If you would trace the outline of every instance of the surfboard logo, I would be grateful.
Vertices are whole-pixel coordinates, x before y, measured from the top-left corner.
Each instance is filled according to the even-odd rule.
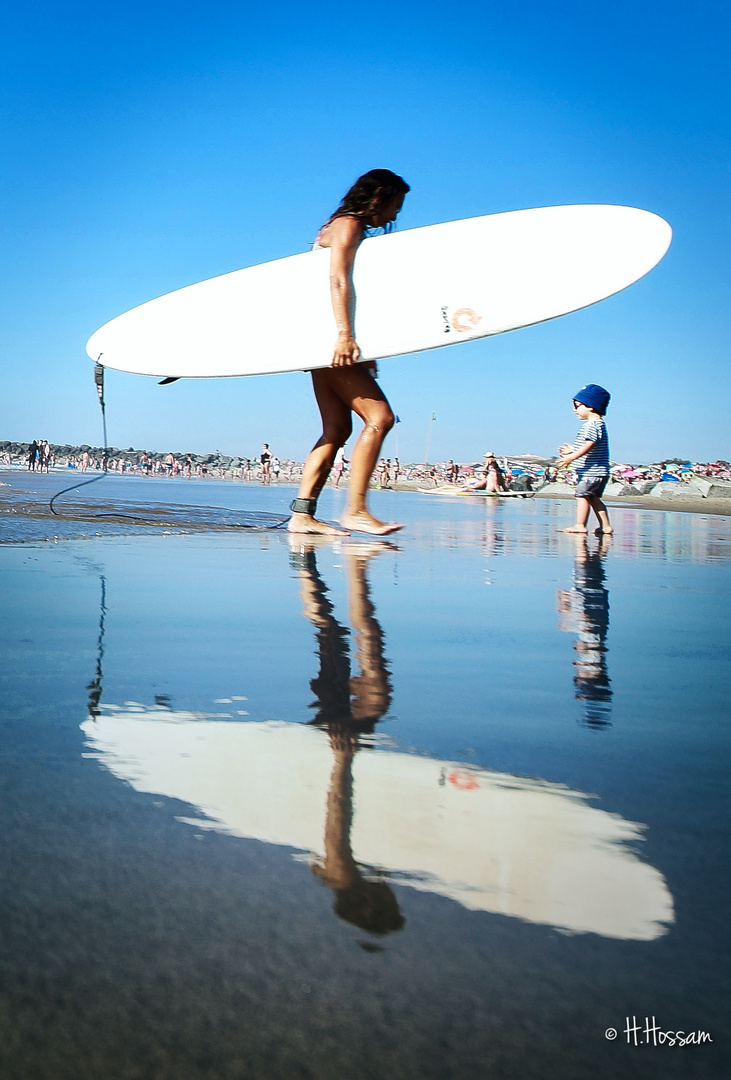
[[[465,332],[470,330],[477,329],[483,318],[470,308],[460,308],[454,312],[451,321],[452,327],[458,332]]]
[[[467,791],[479,789],[480,785],[474,774],[464,770],[455,769],[449,772],[447,779],[449,783],[459,790]]]
[[[483,318],[472,309],[465,307],[455,310],[450,319],[449,311],[449,307],[445,305],[441,309],[442,318],[444,326],[444,333],[451,333],[453,329],[459,333],[462,333],[477,329]]]

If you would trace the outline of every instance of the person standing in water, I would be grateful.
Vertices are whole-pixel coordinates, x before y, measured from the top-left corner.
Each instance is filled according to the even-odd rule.
[[[333,471],[333,486],[337,489],[344,473],[346,463],[344,446],[339,448],[334,459]]]
[[[316,400],[322,417],[323,432],[306,461],[297,498],[291,503],[292,515],[288,526],[289,532],[300,533],[342,535],[344,531],[356,531],[385,536],[401,528],[399,524],[382,522],[371,514],[367,507],[368,486],[386,436],[393,426],[395,417],[383,392],[376,381],[376,365],[371,362],[360,362],[360,350],[355,339],[352,271],[357,250],[369,230],[378,228],[389,231],[410,188],[402,178],[389,170],[374,169],[360,177],[346,194],[337,210],[320,229],[314,247],[330,249],[330,291],[337,336],[330,367],[311,371]],[[339,529],[318,520],[315,516],[317,500],[326,482],[339,448],[345,444],[352,431],[352,412],[364,422],[364,428],[352,451],[346,509]]]
[[[273,455],[269,447],[269,443],[264,443],[262,449],[260,457],[261,469],[261,483],[267,485],[270,483],[270,472]]]
[[[610,400],[610,393],[604,388],[596,384],[589,384],[578,391],[572,402],[575,413],[582,422],[573,445],[566,443],[558,447],[562,465],[567,465],[574,462],[578,481],[575,489],[576,507],[576,520],[574,525],[561,531],[569,533],[586,534],[589,516],[592,509],[598,521],[597,534],[611,535],[613,531],[606,506],[601,499],[608,481],[610,468],[608,435],[604,419]]]

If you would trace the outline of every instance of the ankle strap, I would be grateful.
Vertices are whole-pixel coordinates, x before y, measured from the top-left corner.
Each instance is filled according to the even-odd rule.
[[[317,504],[317,498],[298,498],[300,497],[294,499],[290,505],[290,508],[293,513],[300,513],[314,516]]]

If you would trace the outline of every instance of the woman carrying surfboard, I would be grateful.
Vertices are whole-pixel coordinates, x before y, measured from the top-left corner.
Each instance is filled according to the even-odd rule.
[[[293,500],[289,531],[298,533],[343,535],[343,531],[316,519],[315,514],[317,500],[327,480],[339,448],[344,446],[352,431],[352,413],[364,422],[364,428],[352,451],[346,510],[341,522],[345,530],[385,535],[401,528],[399,524],[382,522],[371,514],[367,507],[368,486],[386,435],[391,429],[395,419],[387,400],[375,379],[376,365],[370,362],[360,363],[360,351],[354,336],[354,297],[352,274],[356,252],[368,230],[376,228],[390,229],[410,188],[402,178],[389,170],[375,169],[361,176],[349,190],[338,208],[319,231],[314,247],[330,248],[330,290],[337,335],[331,367],[311,371],[316,400],[322,417],[323,432],[306,461],[297,499]]]

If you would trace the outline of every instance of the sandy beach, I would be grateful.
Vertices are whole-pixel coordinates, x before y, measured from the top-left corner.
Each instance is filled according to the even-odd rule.
[[[607,497],[605,501],[611,506],[627,507],[685,513],[698,513],[725,516],[731,516],[731,499],[717,498],[704,498],[675,496],[671,498],[655,498],[650,495],[635,496]],[[428,490],[423,481],[405,481],[401,480],[392,486],[394,491],[417,491]],[[546,493],[537,492],[534,497],[544,499],[574,499],[572,490],[567,487],[566,494]],[[446,487],[434,489],[434,493],[442,492],[446,496],[453,496],[455,492]],[[464,496],[465,499],[473,496]]]

